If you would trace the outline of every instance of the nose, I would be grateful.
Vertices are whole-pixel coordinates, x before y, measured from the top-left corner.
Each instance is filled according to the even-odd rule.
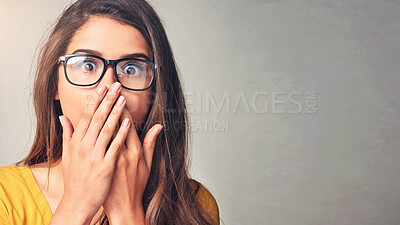
[[[103,76],[99,82],[99,86],[102,86],[104,84],[109,87],[111,87],[112,84],[118,81],[115,76],[114,74],[114,70],[111,64],[106,67],[106,70]]]

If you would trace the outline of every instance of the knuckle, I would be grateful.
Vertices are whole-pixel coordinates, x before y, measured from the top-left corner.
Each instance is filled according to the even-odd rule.
[[[121,144],[119,143],[114,143],[113,148],[118,150],[119,149],[121,148]]]
[[[74,154],[75,154],[79,157],[86,157],[88,153],[89,151],[90,153],[90,150],[88,146],[88,145],[83,142],[78,142],[80,143],[75,143],[71,146],[71,150],[73,151],[69,151]]]
[[[96,93],[94,93],[91,97],[89,101],[90,103],[97,104],[101,102],[103,98],[104,97]]]
[[[103,115],[100,113],[101,114],[97,113],[93,116],[92,123],[95,123],[93,124],[97,125],[103,121]]]
[[[133,148],[135,149],[130,149],[129,152],[131,157],[135,159],[140,159],[142,158],[142,154],[140,149],[138,148]]]
[[[91,122],[92,116],[91,114],[88,114],[84,115],[83,119],[83,123],[85,126],[89,126],[90,122]]]
[[[119,138],[115,138],[112,142],[111,147],[118,150],[121,148],[122,144],[121,140]]]
[[[90,168],[97,168],[99,164],[98,165],[98,161],[96,157],[88,157],[88,164]]]
[[[92,121],[91,125],[89,127],[90,131],[89,129],[88,132],[93,132],[91,131],[95,132],[100,131],[101,126],[101,122],[97,121]]]
[[[110,115],[117,115],[120,111],[121,109],[118,107],[114,106],[110,113]]]
[[[129,163],[129,161],[126,157],[125,155],[120,155],[120,156],[116,164],[117,167],[120,168],[124,168],[128,167]]]
[[[83,126],[78,127],[83,130],[80,131],[80,132],[85,133],[88,131],[89,125],[90,123],[88,121],[84,121],[83,124]]]
[[[102,132],[103,134],[109,136],[107,135],[112,135],[114,131],[112,124],[107,123],[105,124],[104,125],[102,129]]]
[[[109,91],[109,93],[105,98],[107,105],[108,106],[112,106],[115,100],[116,96],[114,93],[110,93]]]

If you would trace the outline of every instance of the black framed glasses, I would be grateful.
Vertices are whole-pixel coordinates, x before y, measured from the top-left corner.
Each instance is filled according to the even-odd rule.
[[[155,63],[145,60],[134,58],[126,58],[115,60],[109,60],[95,55],[85,54],[72,54],[68,55],[64,55],[59,57],[59,62],[63,61],[65,76],[68,82],[77,86],[90,86],[99,82],[104,75],[108,65],[112,65],[117,81],[121,83],[121,86],[129,90],[138,91],[143,91],[149,89],[155,77],[156,65]]]

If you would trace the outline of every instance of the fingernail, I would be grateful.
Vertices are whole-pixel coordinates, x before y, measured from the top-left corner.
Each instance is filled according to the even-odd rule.
[[[59,116],[59,120],[62,126],[63,126],[63,123],[62,116]]]
[[[125,118],[123,122],[123,125],[126,127],[128,127],[130,123],[129,119],[127,118]]]
[[[103,84],[97,91],[98,94],[100,95],[104,93],[106,88],[107,87]]]
[[[117,105],[120,106],[124,103],[125,99],[125,97],[124,96],[120,96],[117,102]]]
[[[158,135],[159,133],[163,127],[162,125],[157,127],[156,127],[154,132]]]
[[[115,93],[120,89],[121,85],[119,82],[117,82],[113,84],[111,91]]]

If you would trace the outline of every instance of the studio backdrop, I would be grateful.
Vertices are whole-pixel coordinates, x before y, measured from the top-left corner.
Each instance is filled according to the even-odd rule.
[[[150,0],[163,20],[181,76],[190,118],[191,138],[191,175],[203,183],[211,191],[218,203],[222,224],[315,225],[400,225],[400,124],[399,120],[400,106],[400,44],[400,2],[392,0],[298,0],[202,0]],[[12,165],[28,154],[35,132],[35,120],[31,94],[36,61],[42,36],[66,6],[73,2],[66,0],[17,0],[0,2],[0,99],[0,166]]]

